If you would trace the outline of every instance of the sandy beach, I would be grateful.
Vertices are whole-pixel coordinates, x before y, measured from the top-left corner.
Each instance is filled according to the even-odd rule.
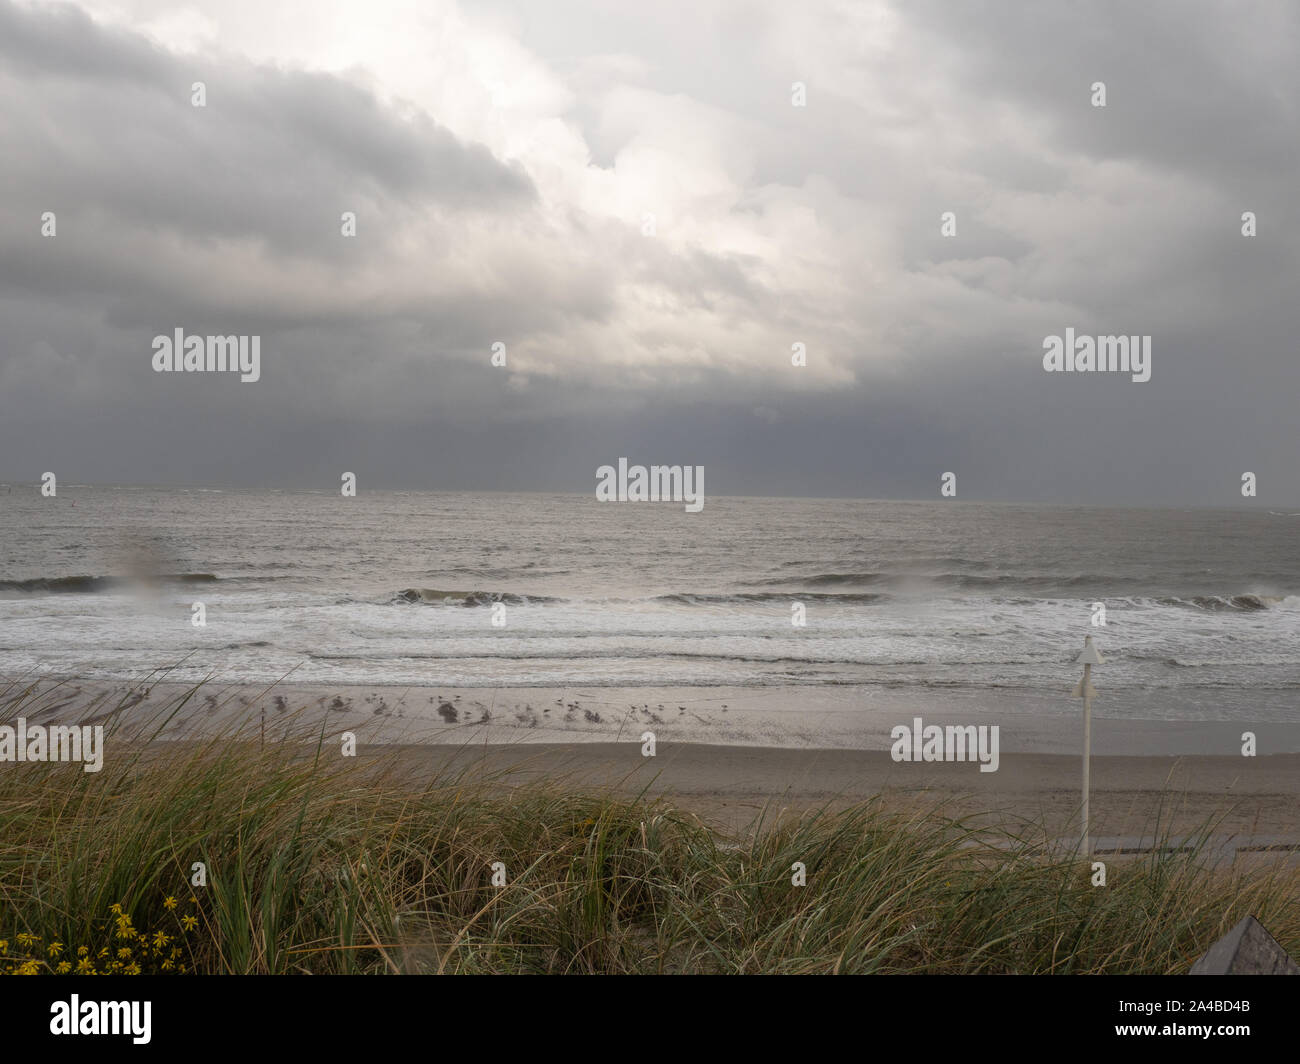
[[[504,786],[538,779],[659,797],[730,829],[741,829],[760,815],[840,807],[881,795],[887,805],[903,809],[945,803],[952,812],[987,816],[988,821],[1011,825],[1020,820],[1041,821],[1052,834],[1067,834],[1078,819],[1080,758],[1063,755],[1010,754],[995,773],[980,773],[974,764],[905,764],[880,751],[812,750],[666,743],[657,746],[655,757],[643,757],[639,742],[616,743],[497,745],[417,745],[361,747],[359,757],[388,763],[395,755],[402,772],[417,780],[455,771],[492,779]],[[1150,832],[1157,820],[1175,834],[1192,831],[1211,817],[1216,818],[1215,834],[1300,840],[1300,754],[1249,759],[1225,757],[1094,757],[1092,765],[1094,835],[1131,837]]]
[[[268,688],[159,684],[138,688],[123,685],[44,681],[31,694],[24,713],[32,724],[118,720],[120,740],[190,741],[243,735],[267,743],[324,741],[325,750],[338,750],[344,732],[356,735],[359,766],[396,762],[413,782],[450,771],[509,785],[537,778],[660,796],[725,828],[742,828],[762,812],[837,807],[878,795],[896,807],[944,802],[954,811],[991,816],[998,822],[1039,821],[1053,834],[1067,835],[1078,821],[1081,724],[1077,713],[978,713],[956,693],[948,713],[918,709],[928,722],[998,725],[1002,741],[998,770],[982,773],[976,763],[899,763],[890,758],[890,728],[913,720],[913,712],[877,689],[550,689],[325,688],[287,683]],[[1137,837],[1159,825],[1179,834],[1217,818],[1216,835],[1300,842],[1300,725],[1274,722],[1255,724],[1258,756],[1241,756],[1242,723],[1107,719],[1099,714],[1093,724],[1092,797],[1093,834],[1100,839]],[[643,735],[655,734],[655,757],[642,755]]]

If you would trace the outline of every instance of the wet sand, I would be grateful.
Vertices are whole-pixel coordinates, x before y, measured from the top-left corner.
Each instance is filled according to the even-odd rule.
[[[793,812],[841,806],[877,795],[893,807],[946,803],[951,811],[989,816],[1005,827],[1030,819],[1063,836],[1078,827],[1081,722],[1068,701],[1039,713],[990,713],[956,694],[947,716],[925,711],[926,723],[984,723],[1000,727],[1000,757],[997,772],[980,772],[978,763],[894,762],[889,729],[914,717],[898,700],[875,691],[807,688],[558,689],[330,688],[285,683],[271,687],[104,684],[42,681],[22,705],[29,723],[109,723],[117,726],[110,743],[144,739],[187,741],[244,737],[263,743],[309,743],[337,752],[344,732],[357,737],[357,766],[394,763],[411,783],[459,771],[503,787],[538,778],[662,797],[725,828],[741,828],[765,810]],[[1183,833],[1219,817],[1218,834],[1300,841],[1300,723],[1199,722],[1109,719],[1098,713],[1093,723],[1092,810],[1094,837],[1150,834],[1158,824]],[[1242,756],[1242,731],[1256,732],[1258,756]],[[642,756],[643,735],[655,734],[656,756]]]
[[[334,735],[350,729],[365,743],[593,743],[630,741],[651,730],[660,742],[795,749],[889,751],[892,728],[921,716],[925,724],[968,724],[998,726],[1002,753],[1078,754],[1082,741],[1081,704],[1063,691],[1059,697],[956,689],[928,693],[922,705],[914,689],[873,687],[475,688],[302,685],[286,682],[270,685],[208,683],[201,687],[165,682],[140,684],[42,680],[27,704],[27,716],[40,722],[83,723],[112,716],[126,726],[151,731],[166,719],[160,738],[221,737],[249,727],[277,736],[297,729]],[[1097,756],[1240,756],[1244,731],[1254,733],[1258,754],[1300,753],[1300,708],[1295,720],[1228,721],[1135,719],[1111,715],[1104,694],[1094,703],[1092,749]]]

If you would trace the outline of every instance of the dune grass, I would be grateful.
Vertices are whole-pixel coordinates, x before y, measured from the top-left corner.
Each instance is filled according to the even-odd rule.
[[[1043,832],[1032,823],[995,831],[935,808],[901,815],[874,802],[753,825],[731,839],[668,803],[574,789],[553,782],[506,788],[497,781],[449,775],[418,782],[306,740],[263,747],[256,737],[200,743],[122,742],[95,774],[73,764],[0,764],[0,972],[352,973],[1183,973],[1211,942],[1247,913],[1254,913],[1293,955],[1300,955],[1300,870],[1280,863],[1249,869],[1209,867],[1196,852],[1160,853],[1108,863],[1106,887],[1092,886],[1088,864],[1044,847]],[[13,696],[0,721],[22,712],[22,697]],[[806,867],[806,885],[792,885],[796,862]],[[205,867],[205,883],[192,885],[196,863]]]

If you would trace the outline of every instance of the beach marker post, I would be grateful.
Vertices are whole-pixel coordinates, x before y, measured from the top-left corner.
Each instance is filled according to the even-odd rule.
[[[1082,845],[1085,858],[1091,855],[1089,826],[1091,718],[1091,700],[1097,693],[1090,680],[1092,665],[1106,662],[1094,646],[1092,636],[1085,636],[1084,649],[1075,662],[1084,664],[1083,676],[1072,692],[1072,696],[1084,698],[1084,727],[1082,761],[1082,786],[1081,831]]]

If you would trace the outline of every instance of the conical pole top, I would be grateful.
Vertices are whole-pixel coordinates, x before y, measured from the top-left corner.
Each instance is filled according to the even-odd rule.
[[[1076,663],[1083,664],[1102,664],[1106,661],[1100,654],[1094,645],[1091,635],[1085,637],[1085,645],[1083,651],[1076,660]]]

